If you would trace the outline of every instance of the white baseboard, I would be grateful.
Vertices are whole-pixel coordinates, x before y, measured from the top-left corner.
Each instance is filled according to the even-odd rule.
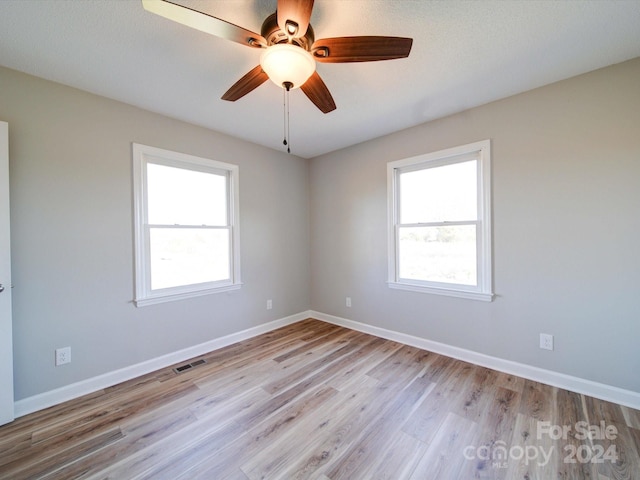
[[[491,356],[430,340],[373,326],[335,316],[314,311],[310,311],[307,316],[320,320],[401,343],[503,372],[582,394],[623,405],[636,409],[640,409],[640,393],[540,368]]]
[[[17,401],[14,405],[16,418],[44,409],[117,384],[174,364],[199,356],[229,345],[308,318],[313,318],[415,347],[503,372],[630,407],[636,409],[640,409],[640,393],[520,363],[491,356],[430,340],[365,324],[347,319],[309,310],[219,338],[134,365]]]
[[[240,341],[248,339],[278,328],[292,324],[310,317],[310,312],[306,311],[283,318],[193,346],[140,363],[46,392],[19,400],[14,403],[14,410],[16,418],[77,398],[157,370],[199,356]]]

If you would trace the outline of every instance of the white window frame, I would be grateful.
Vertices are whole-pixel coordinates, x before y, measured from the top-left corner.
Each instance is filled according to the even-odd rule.
[[[490,140],[484,140],[478,142],[387,163],[388,217],[388,284],[390,288],[478,300],[489,302],[493,300],[492,267],[491,181],[491,163]],[[457,163],[472,155],[477,161],[478,175],[477,206],[478,210],[476,246],[477,252],[477,285],[464,285],[405,279],[399,278],[399,198],[398,177],[400,172]]]
[[[241,288],[239,218],[239,167],[235,165],[140,144],[132,143],[133,175],[135,270],[135,295],[134,302],[137,307],[233,290]],[[151,289],[150,243],[150,227],[147,217],[147,163],[156,164],[203,172],[224,173],[227,178],[228,210],[228,223],[226,227],[230,230],[230,279],[220,281],[186,285],[154,290]]]

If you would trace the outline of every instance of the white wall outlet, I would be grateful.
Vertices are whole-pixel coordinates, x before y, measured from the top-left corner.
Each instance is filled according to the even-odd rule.
[[[273,306],[272,299],[268,299],[266,305],[267,310],[271,310]]]
[[[55,365],[58,366],[72,362],[71,361],[71,347],[60,348],[55,350]]]
[[[346,307],[351,307],[352,305],[351,297],[346,297]]]
[[[553,335],[547,334],[542,334],[541,332],[540,337],[540,345],[539,345],[541,349],[549,350],[553,350],[554,348],[554,342]]]

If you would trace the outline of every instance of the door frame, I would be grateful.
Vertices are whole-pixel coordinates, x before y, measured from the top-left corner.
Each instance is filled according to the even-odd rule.
[[[12,331],[11,278],[10,220],[9,171],[8,123],[0,121],[0,282],[4,289],[0,294],[0,425],[13,421],[15,417],[14,400],[13,367],[13,336]]]

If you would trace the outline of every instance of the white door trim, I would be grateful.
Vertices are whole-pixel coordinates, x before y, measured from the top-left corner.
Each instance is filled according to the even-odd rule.
[[[0,294],[0,425],[10,422],[14,419],[13,361],[13,353],[11,289],[10,222],[9,193],[8,123],[0,121],[0,280],[3,290]]]

